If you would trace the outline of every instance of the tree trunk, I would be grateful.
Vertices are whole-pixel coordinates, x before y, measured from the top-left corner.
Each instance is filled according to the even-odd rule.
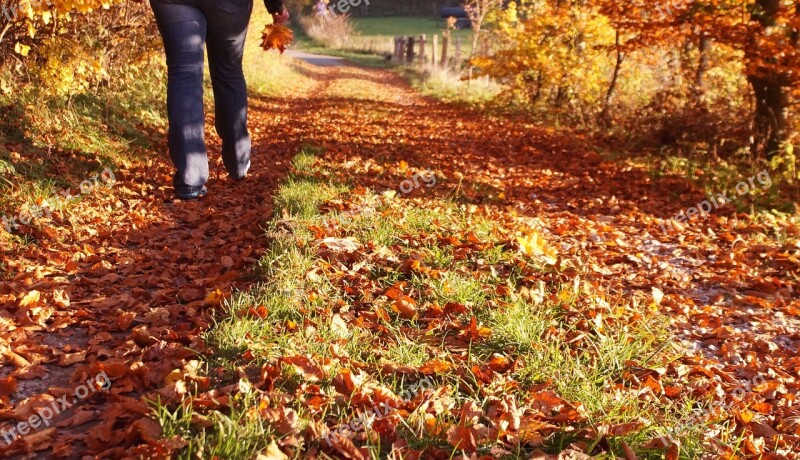
[[[762,152],[768,160],[775,156],[789,139],[789,132],[787,120],[790,104],[789,89],[786,85],[784,76],[772,67],[766,66],[756,66],[748,76],[748,81],[753,89],[756,105],[754,116],[754,141],[750,151],[756,156]],[[771,29],[776,26],[782,0],[756,0],[759,8],[752,18],[760,24],[763,30],[755,33],[769,34]],[[751,62],[758,62],[760,58],[755,40],[752,41],[746,49],[746,55]]]
[[[603,108],[600,115],[600,120],[606,124],[609,120],[609,114],[611,102],[617,87],[622,64],[624,60],[624,54],[620,47],[620,35],[619,31],[616,31],[615,39],[616,49],[616,60],[613,73],[604,101]]]
[[[696,101],[702,103],[704,99],[706,91],[705,84],[705,76],[709,68],[709,57],[711,41],[709,37],[701,33],[698,49],[699,54],[698,59],[698,63],[695,75],[694,90]]]
[[[768,160],[774,157],[788,140],[788,125],[787,121],[789,104],[789,95],[786,87],[779,81],[773,78],[756,76],[749,76],[748,80],[753,89],[756,102],[754,121],[755,141],[753,145],[753,152],[756,156],[762,151]]]

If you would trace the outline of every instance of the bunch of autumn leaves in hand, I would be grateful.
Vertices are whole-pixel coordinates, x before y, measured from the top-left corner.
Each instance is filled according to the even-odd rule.
[[[262,33],[262,40],[261,47],[266,51],[272,49],[276,49],[283,53],[288,45],[292,42],[294,38],[292,30],[285,25],[289,18],[289,12],[284,8],[279,12],[272,15],[273,19],[273,23],[266,26]]]

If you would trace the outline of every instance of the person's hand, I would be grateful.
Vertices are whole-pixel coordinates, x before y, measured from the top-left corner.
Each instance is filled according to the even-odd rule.
[[[278,12],[272,14],[273,20],[275,25],[279,25],[288,22],[290,15],[288,10],[284,7]]]

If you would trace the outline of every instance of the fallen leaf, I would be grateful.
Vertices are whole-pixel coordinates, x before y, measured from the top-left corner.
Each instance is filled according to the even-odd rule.
[[[275,441],[276,440],[272,440],[269,446],[261,453],[257,456],[257,460],[287,460],[289,457],[284,453],[280,449]]]
[[[37,290],[33,290],[29,292],[20,300],[19,305],[21,307],[30,307],[34,306],[39,303],[41,297],[41,293]]]

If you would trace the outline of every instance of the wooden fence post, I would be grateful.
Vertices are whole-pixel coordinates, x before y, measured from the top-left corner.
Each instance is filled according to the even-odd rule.
[[[396,37],[397,41],[396,56],[396,61],[398,62],[402,62],[404,58],[405,50],[405,38],[403,37]]]
[[[450,37],[448,33],[443,35],[442,45],[441,64],[442,68],[448,68],[448,57],[449,39]]]
[[[408,63],[413,63],[414,59],[414,53],[415,39],[413,36],[409,36],[407,42],[407,46],[406,53],[407,51],[406,59]]]
[[[432,49],[432,61],[431,61],[434,68],[434,70],[437,66],[438,62],[438,59],[439,37],[438,34],[433,36]]]
[[[427,38],[426,34],[420,34],[419,52],[418,61],[420,66],[424,66],[425,62],[426,54],[426,46]]]

